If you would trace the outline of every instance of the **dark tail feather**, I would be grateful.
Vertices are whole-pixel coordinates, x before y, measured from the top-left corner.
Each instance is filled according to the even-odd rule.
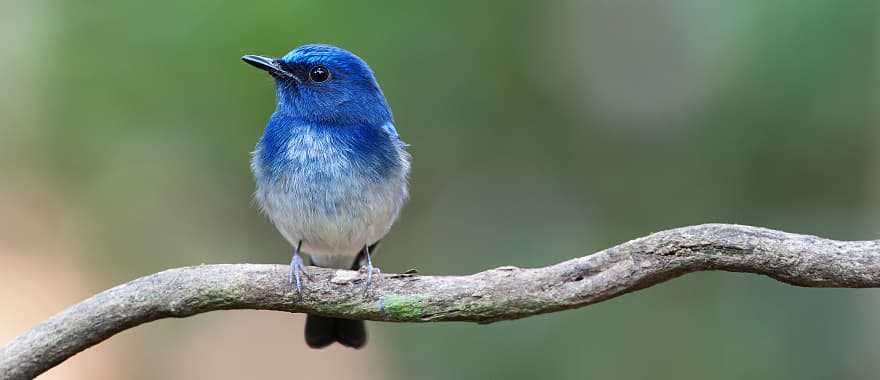
[[[314,315],[307,315],[305,330],[305,339],[307,344],[313,348],[322,348],[327,346],[336,341],[335,334],[335,323],[336,319],[323,317]]]
[[[366,343],[367,339],[365,325],[365,321],[359,320],[336,319],[336,341],[345,346],[357,349],[363,347]]]
[[[322,348],[336,342],[348,347],[355,348],[360,348],[366,344],[366,333],[364,321],[333,318],[324,317],[315,315],[307,315],[305,330],[305,338],[308,345],[313,348]]]

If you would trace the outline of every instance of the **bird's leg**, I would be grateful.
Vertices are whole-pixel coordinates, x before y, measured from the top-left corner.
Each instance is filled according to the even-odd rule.
[[[365,284],[365,294],[371,290],[372,281],[374,270],[381,279],[381,271],[379,268],[372,265],[371,254],[368,246],[364,246],[363,250],[366,263],[365,267],[360,268],[363,270],[365,269],[367,277]]]
[[[289,280],[290,284],[295,284],[296,289],[299,294],[302,295],[302,280],[301,275],[305,273],[305,267],[302,259],[300,255],[300,248],[301,250],[302,241],[300,240],[294,250],[291,261],[290,266],[290,273]]]

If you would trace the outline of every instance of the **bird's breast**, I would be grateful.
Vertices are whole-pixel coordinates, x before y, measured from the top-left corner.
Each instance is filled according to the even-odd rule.
[[[402,143],[382,131],[336,130],[317,127],[290,128],[289,134],[279,141],[268,128],[253,157],[252,166],[257,182],[255,198],[260,207],[292,245],[302,240],[304,249],[316,261],[348,261],[347,267],[360,248],[380,240],[392,225],[407,197],[408,156]]]

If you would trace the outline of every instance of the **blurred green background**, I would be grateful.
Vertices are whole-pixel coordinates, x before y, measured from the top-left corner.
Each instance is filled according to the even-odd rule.
[[[272,80],[238,60],[245,53],[280,55],[305,42],[333,43],[354,51],[371,64],[394,111],[398,129],[414,155],[411,201],[376,258],[384,272],[398,272],[415,267],[428,274],[465,274],[503,265],[543,266],[599,250],[657,230],[708,222],[741,223],[841,239],[880,239],[880,64],[880,3],[873,1],[647,1],[341,2],[106,1],[0,0],[0,115],[0,344],[91,293],[166,268],[204,263],[287,263],[291,247],[252,207],[249,156],[275,103]],[[567,379],[875,379],[880,369],[880,294],[875,290],[801,289],[746,274],[700,273],[583,309],[484,326],[457,323],[420,325],[370,323],[371,343],[365,350],[307,351],[301,337],[302,317],[282,313],[235,311],[153,323],[124,333],[50,371],[45,378],[150,378]]]

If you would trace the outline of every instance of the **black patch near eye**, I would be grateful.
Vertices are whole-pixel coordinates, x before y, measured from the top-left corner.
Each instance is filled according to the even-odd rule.
[[[278,59],[277,58],[274,62],[284,69],[286,71],[290,73],[293,73],[297,71],[297,70],[296,66],[290,64],[282,60]]]
[[[330,71],[322,66],[314,66],[309,72],[309,79],[314,82],[320,83],[326,81],[330,76]]]

